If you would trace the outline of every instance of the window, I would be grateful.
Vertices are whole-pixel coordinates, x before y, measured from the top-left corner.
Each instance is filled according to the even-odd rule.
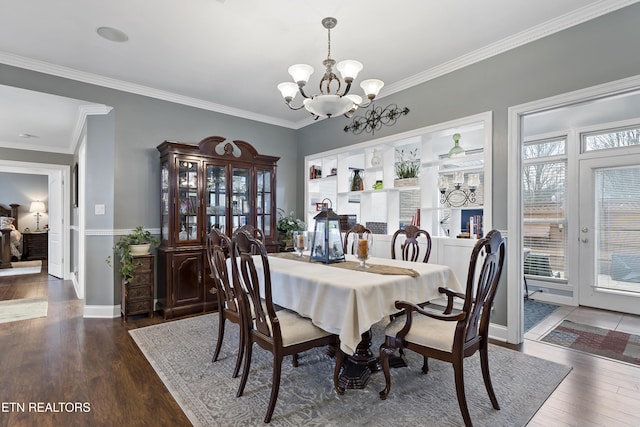
[[[553,279],[566,279],[567,264],[566,251],[567,247],[566,234],[566,187],[567,183],[566,174],[567,165],[566,150],[566,138],[556,138],[556,139],[527,142],[523,148],[522,192],[523,196],[523,251],[526,256],[524,263],[524,274]]]
[[[640,130],[637,126],[628,128],[589,134],[583,135],[583,151],[585,152],[640,145]]]

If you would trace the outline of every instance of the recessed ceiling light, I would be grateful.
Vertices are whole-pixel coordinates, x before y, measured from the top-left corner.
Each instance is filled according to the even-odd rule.
[[[101,37],[110,41],[117,42],[126,42],[129,38],[127,34],[122,31],[112,27],[102,26],[104,27],[99,27],[96,31]]]
[[[19,137],[24,138],[35,138],[38,136],[26,133],[22,133],[18,135]]]

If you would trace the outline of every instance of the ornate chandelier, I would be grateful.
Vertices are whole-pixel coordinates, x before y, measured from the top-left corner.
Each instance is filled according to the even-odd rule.
[[[305,64],[294,64],[288,70],[294,81],[281,83],[277,86],[290,109],[297,110],[305,107],[315,118],[343,115],[350,117],[358,107],[367,108],[385,84],[381,80],[373,79],[364,80],[360,84],[368,100],[363,103],[362,97],[349,93],[351,85],[363,67],[362,63],[354,60],[344,60],[338,63],[331,58],[331,44],[330,31],[337,25],[337,19],[330,17],[322,19],[322,26],[328,30],[328,56],[323,62],[325,71],[319,85],[320,93],[309,96],[303,90],[314,70],[312,66]],[[291,103],[299,91],[303,98],[302,105],[295,107]],[[339,71],[346,86],[341,93],[342,83],[333,70],[334,65]]]

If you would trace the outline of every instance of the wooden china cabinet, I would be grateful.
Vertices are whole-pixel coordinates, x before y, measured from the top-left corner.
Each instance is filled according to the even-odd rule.
[[[261,155],[249,143],[242,141],[225,142],[225,138],[214,136],[203,139],[198,145],[167,141],[159,145],[161,164],[161,243],[158,249],[158,309],[168,318],[216,309],[216,296],[210,292],[213,286],[206,254],[206,236],[212,227],[217,227],[230,237],[235,230],[247,223],[263,231],[267,250],[275,253],[278,249],[276,227],[276,164],[279,157]]]

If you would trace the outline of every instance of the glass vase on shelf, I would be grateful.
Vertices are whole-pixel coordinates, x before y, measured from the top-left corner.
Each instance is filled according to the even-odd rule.
[[[352,169],[351,182],[351,191],[361,191],[364,189],[363,178],[361,174],[363,171],[360,169]]]

